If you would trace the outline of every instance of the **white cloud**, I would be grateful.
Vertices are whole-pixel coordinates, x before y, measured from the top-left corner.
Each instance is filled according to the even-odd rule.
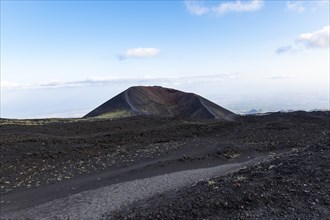
[[[304,33],[300,35],[297,38],[295,44],[292,45],[279,47],[276,51],[277,54],[293,53],[306,49],[310,49],[321,48],[325,49],[329,48],[330,44],[330,26],[325,26],[320,30],[313,32],[308,33]]]
[[[259,0],[251,0],[253,1],[243,3],[240,1],[232,2],[228,2],[220,4],[217,8],[217,11],[221,14],[232,11],[240,12],[249,11],[255,11],[260,9],[263,5],[263,1]]]
[[[313,32],[301,34],[298,38],[297,41],[305,44],[307,48],[329,48],[330,40],[330,26],[325,26],[320,30]]]
[[[314,13],[320,10],[327,9],[329,9],[329,5],[330,1],[328,0],[311,0],[309,1],[286,1],[286,11],[296,12],[297,13],[310,12]]]
[[[263,0],[253,0],[249,1],[229,1],[221,3],[217,5],[209,6],[204,5],[203,2],[197,1],[186,1],[185,3],[187,10],[196,15],[203,15],[209,13],[218,15],[222,15],[229,12],[246,12],[255,11],[261,9],[263,5]]]
[[[293,1],[287,1],[286,4],[286,10],[291,11],[292,11],[296,12],[301,13],[305,11],[305,7],[304,7],[302,2],[300,1],[291,2]]]
[[[289,75],[275,75],[265,78],[268,79],[277,80],[290,79],[294,77],[290,75]]]
[[[132,48],[130,49],[129,49],[125,52],[123,54],[119,55],[119,59],[124,60],[122,59],[133,58],[147,58],[154,57],[158,55],[159,55],[160,51],[158,48]]]
[[[202,15],[208,13],[210,10],[210,8],[208,8],[199,3],[200,2],[194,1],[185,1],[185,5],[188,11],[189,11],[193,14],[198,15]]]
[[[283,47],[279,47],[276,51],[277,54],[282,54],[295,52],[296,50],[291,46],[281,46]]]
[[[323,7],[328,9],[329,7],[330,1],[328,0],[317,0],[319,1],[315,1],[316,6],[320,8],[322,8]]]

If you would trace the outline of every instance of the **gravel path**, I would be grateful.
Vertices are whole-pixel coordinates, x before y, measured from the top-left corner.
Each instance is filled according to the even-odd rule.
[[[162,192],[176,189],[183,186],[192,185],[201,180],[205,180],[210,178],[227,174],[227,173],[236,171],[250,164],[254,164],[262,160],[264,158],[257,158],[246,162],[228,164],[215,167],[193,170],[188,170],[142,179],[116,184],[88,191],[83,192],[63,198],[55,200],[26,209],[11,213],[3,214],[0,219],[71,219],[100,219],[105,214],[113,211],[125,205],[128,205],[138,200],[148,198]]]

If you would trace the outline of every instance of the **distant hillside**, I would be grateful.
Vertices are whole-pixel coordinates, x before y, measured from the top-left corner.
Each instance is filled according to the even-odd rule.
[[[212,119],[233,120],[236,115],[228,110],[198,95],[158,86],[137,86],[135,87],[131,87],[98,107],[83,117],[99,117],[103,118],[124,117],[134,115],[157,115],[167,117],[171,117],[176,116],[197,118],[204,119]]]

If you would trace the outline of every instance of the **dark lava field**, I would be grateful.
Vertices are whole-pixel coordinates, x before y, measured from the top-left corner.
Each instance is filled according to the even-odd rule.
[[[53,202],[86,192],[114,185],[118,185],[143,179],[150,180],[155,177],[183,171],[201,169],[233,164],[239,168],[220,175],[211,175],[188,184],[174,185],[166,190],[160,185],[152,189],[145,185],[147,191],[154,191],[148,196],[142,196],[119,205],[107,206],[108,203],[102,203],[102,210],[97,213],[97,205],[92,204],[96,214],[87,218],[102,219],[330,219],[330,111],[309,112],[297,111],[297,112],[242,116],[233,121],[206,120],[140,116],[116,119],[49,119],[27,120],[0,119],[1,173],[0,185],[1,199],[0,219],[85,219],[75,212],[78,208],[69,209],[60,215],[55,214],[56,207]]]

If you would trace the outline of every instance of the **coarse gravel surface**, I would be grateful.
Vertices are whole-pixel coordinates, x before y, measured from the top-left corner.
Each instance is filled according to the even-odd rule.
[[[250,219],[256,218],[267,219],[327,219],[329,212],[329,175],[330,111],[305,112],[298,111],[286,113],[281,112],[258,115],[241,116],[236,121],[200,120],[196,119],[143,116],[115,119],[50,119],[28,120],[0,119],[0,193],[1,197],[0,216],[14,216],[19,219],[26,217],[36,220],[38,216],[64,218],[69,215],[73,218],[80,217],[126,219]],[[111,187],[151,180],[155,178],[165,178],[164,183],[141,194],[137,187],[132,191],[122,189],[120,198],[106,197],[99,195],[97,190],[106,189],[111,193]],[[267,156],[268,160],[255,166],[251,164],[245,169],[243,164],[255,158],[263,158]],[[232,170],[225,176],[220,171],[223,167],[239,164],[238,171]],[[209,170],[206,177],[199,173],[197,177],[191,174],[205,168]],[[180,175],[172,181],[167,175],[175,175],[181,172],[188,172],[188,175]],[[220,173],[212,175],[211,170],[218,166]],[[93,210],[87,208],[92,203]],[[204,179],[213,178],[206,181],[198,181]],[[167,186],[164,190],[162,185]]]

